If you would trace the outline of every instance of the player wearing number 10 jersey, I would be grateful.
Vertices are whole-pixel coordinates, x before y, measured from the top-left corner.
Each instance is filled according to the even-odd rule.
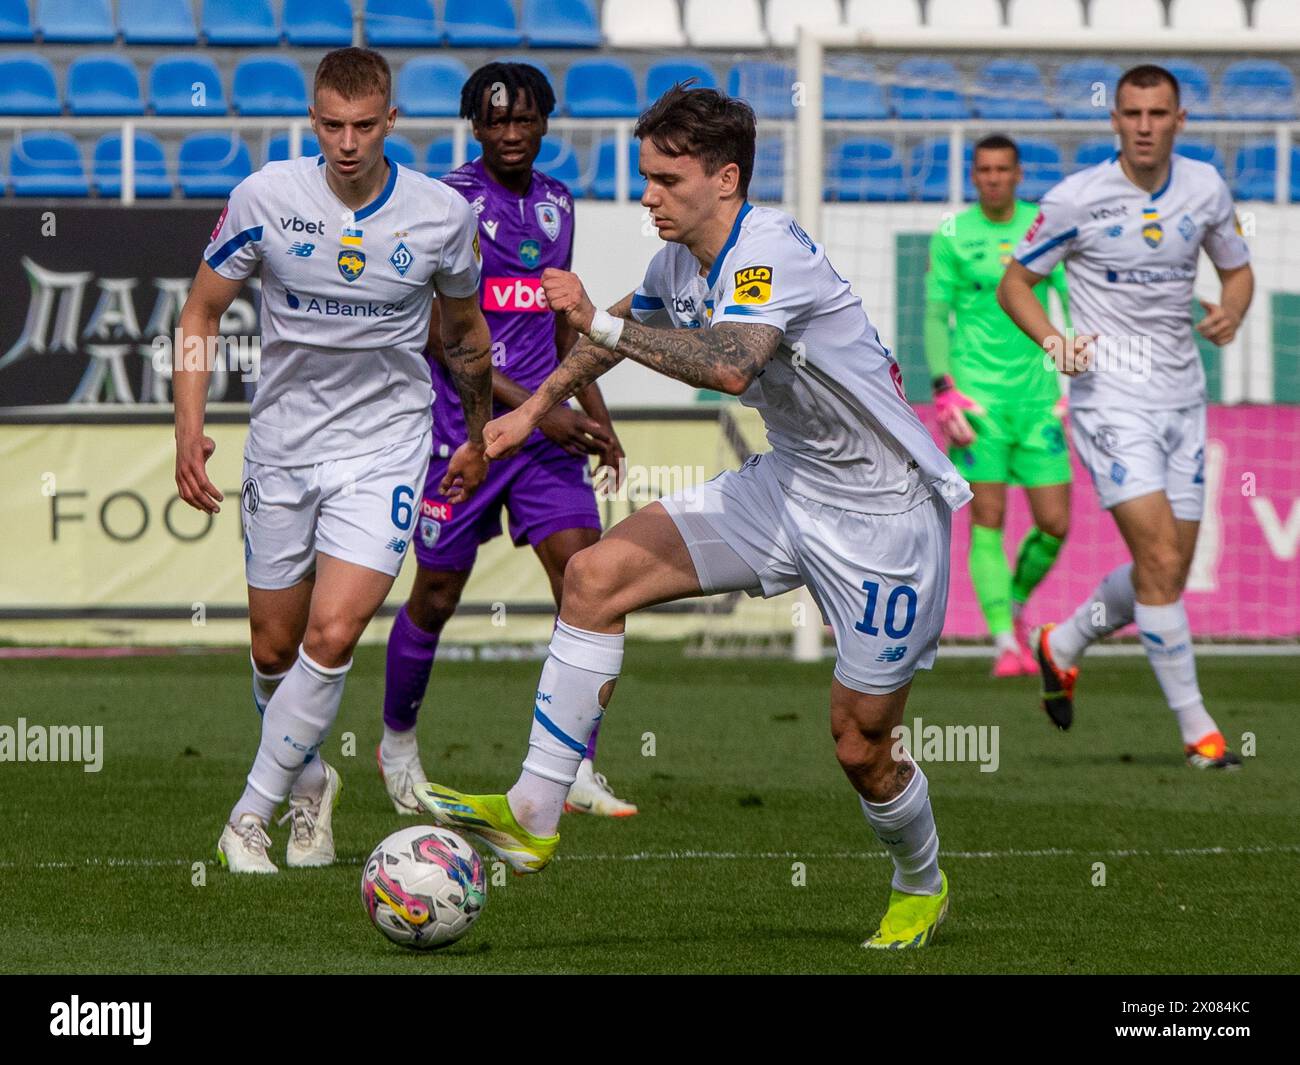
[[[219,857],[235,873],[275,873],[266,829],[279,804],[289,799],[287,864],[303,868],[333,863],[332,809],[340,787],[339,773],[322,761],[322,745],[337,716],[354,646],[391,587],[405,556],[428,461],[430,375],[423,354],[436,290],[447,364],[463,401],[468,439],[449,464],[440,486],[452,505],[462,504],[487,473],[480,432],[490,410],[489,332],[478,305],[479,262],[473,216],[464,200],[447,186],[386,159],[383,140],[395,123],[389,67],[378,53],[350,47],[327,54],[317,71],[310,116],[322,155],[270,164],[237,185],[214,232],[180,319],[183,336],[211,343],[226,309],[255,271],[261,278],[262,359],[245,452],[242,509],[256,707],[263,716],[257,757],[217,845]],[[178,489],[189,504],[213,513],[221,500],[204,467],[215,445],[202,434],[208,370],[189,366],[187,342],[174,375]]]
[[[938,867],[938,841],[924,774],[907,755],[894,759],[891,730],[900,722],[913,673],[932,664],[946,609],[951,510],[969,500],[970,488],[934,443],[902,394],[900,371],[846,280],[835,273],[823,246],[780,210],[749,205],[746,195],[754,164],[756,124],[749,105],[711,90],[675,86],[643,114],[635,130],[646,187],[642,199],[666,245],[654,256],[639,287],[606,312],[596,311],[576,275],[555,269],[542,276],[550,307],[586,337],[525,404],[489,424],[489,455],[507,454],[523,446],[545,411],[626,357],[692,385],[735,394],[763,416],[772,450],[688,493],[648,505],[611,529],[599,543],[576,554],[566,569],[561,614],[532,703],[532,730],[521,776],[507,795],[472,796],[430,783],[415,788],[416,798],[442,823],[476,835],[520,872],[539,871],[556,851],[559,814],[591,730],[604,712],[621,670],[626,614],[657,603],[734,590],[767,597],[806,585],[835,632],[837,655],[829,711],[840,764],[860,797],[865,817],[894,860],[894,889],[886,915],[868,947],[924,947],[947,911],[947,880]]]

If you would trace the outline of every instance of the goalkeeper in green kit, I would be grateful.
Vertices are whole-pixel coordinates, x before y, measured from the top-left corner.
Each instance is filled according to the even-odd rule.
[[[994,677],[1039,674],[1029,647],[1028,626],[1023,614],[1026,601],[1051,568],[1061,548],[1069,523],[1070,462],[1062,422],[1065,405],[1056,369],[997,305],[996,290],[1012,253],[1034,221],[1038,208],[1015,197],[1022,176],[1018,148],[1011,139],[995,134],[976,143],[971,172],[979,202],[947,222],[931,239],[926,284],[925,353],[933,384],[936,413],[953,461],[974,490],[969,564],[972,583],[995,645]],[[1013,571],[1003,545],[1003,528],[1008,484],[1025,487],[1034,524],[1017,549]],[[1039,287],[1037,294],[1046,308],[1049,286],[1058,292],[1069,326],[1065,274],[1059,265]]]

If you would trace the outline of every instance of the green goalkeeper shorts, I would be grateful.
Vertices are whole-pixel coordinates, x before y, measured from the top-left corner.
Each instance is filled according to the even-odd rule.
[[[1071,480],[1070,459],[1061,420],[1049,406],[988,406],[984,414],[965,413],[976,439],[970,447],[952,449],[949,455],[959,471],[969,482],[993,482],[1030,487],[1067,483]]]

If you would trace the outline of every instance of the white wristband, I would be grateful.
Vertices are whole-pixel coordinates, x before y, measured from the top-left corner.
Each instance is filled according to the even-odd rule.
[[[604,310],[597,309],[594,313],[592,323],[586,334],[592,342],[609,350],[614,350],[618,343],[625,324],[625,319],[615,316]]]

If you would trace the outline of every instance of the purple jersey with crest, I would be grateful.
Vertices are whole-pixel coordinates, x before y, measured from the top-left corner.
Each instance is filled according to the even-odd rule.
[[[573,234],[573,199],[566,185],[534,169],[528,192],[521,197],[505,189],[488,175],[481,158],[465,164],[440,179],[464,196],[477,220],[481,257],[480,301],[491,336],[493,366],[530,392],[535,390],[556,367],[555,318],[546,307],[540,279],[545,268],[571,269]],[[467,438],[463,413],[451,374],[439,363],[430,359],[434,387],[433,430],[435,456],[448,454]],[[498,404],[496,415],[506,410]]]

